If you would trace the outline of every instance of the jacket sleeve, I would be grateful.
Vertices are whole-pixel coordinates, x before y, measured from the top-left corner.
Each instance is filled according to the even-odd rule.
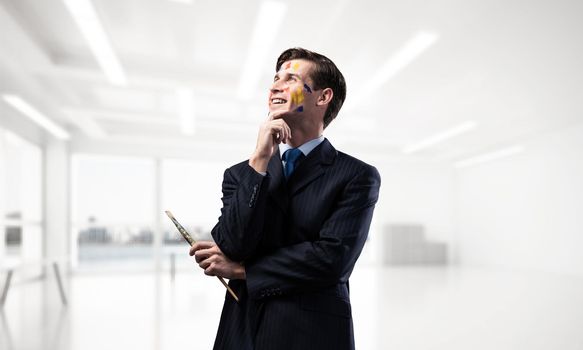
[[[380,176],[375,167],[368,166],[347,184],[338,200],[332,213],[324,223],[320,231],[318,240],[300,243],[280,248],[267,255],[259,257],[246,263],[247,290],[252,298],[258,299],[269,296],[290,294],[324,287],[347,281],[361,252],[367,237],[375,205],[378,199],[380,184]]]
[[[258,173],[245,162],[225,170],[222,186],[222,201],[223,205],[218,222],[210,233],[223,253],[233,261],[243,261],[252,255],[261,239],[263,227],[262,214],[265,210],[267,190],[270,179],[268,175],[264,176]]]

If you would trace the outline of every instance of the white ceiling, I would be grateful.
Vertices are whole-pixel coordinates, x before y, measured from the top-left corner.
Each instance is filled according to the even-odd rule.
[[[237,100],[236,93],[260,4],[259,0],[235,1],[194,0],[189,4],[163,0],[92,0],[130,83],[122,88],[109,83],[62,0],[0,0],[0,93],[17,93],[72,132],[71,149],[96,151],[153,150],[215,150],[214,156],[228,153],[238,158],[246,156],[253,148],[257,126],[266,116],[266,94],[278,54],[288,47],[301,46],[323,53],[335,61],[348,81],[348,102],[377,72],[384,63],[421,30],[439,35],[436,43],[351,111],[342,111],[326,133],[337,147],[351,153],[380,157],[403,157],[402,148],[467,121],[477,121],[477,127],[471,131],[409,156],[418,159],[440,159],[451,160],[518,143],[535,135],[583,121],[583,21],[583,1],[476,1],[472,0],[412,1],[286,1],[287,12],[267,55],[259,89],[251,101]],[[196,131],[193,135],[182,135],[177,107],[176,88],[192,87],[195,93]],[[0,106],[0,118],[24,118],[4,106]]]

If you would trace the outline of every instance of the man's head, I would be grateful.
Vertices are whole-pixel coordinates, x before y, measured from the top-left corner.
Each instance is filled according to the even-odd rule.
[[[292,112],[302,112],[304,107],[310,109],[313,105],[317,109],[321,109],[324,113],[323,119],[324,129],[336,117],[346,97],[346,85],[343,75],[332,61],[323,55],[301,48],[292,48],[285,51],[279,56],[276,66],[276,73],[271,90],[270,103],[270,109],[276,109],[277,106],[273,105],[273,97],[277,97],[277,92],[286,89],[291,101],[286,101],[286,105],[293,107]]]

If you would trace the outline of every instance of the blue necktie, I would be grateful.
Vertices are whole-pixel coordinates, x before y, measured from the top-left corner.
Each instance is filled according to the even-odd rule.
[[[297,165],[297,161],[303,156],[303,154],[300,149],[296,148],[292,148],[285,151],[282,158],[285,163],[284,170],[284,174],[287,179],[292,174],[295,169]]]

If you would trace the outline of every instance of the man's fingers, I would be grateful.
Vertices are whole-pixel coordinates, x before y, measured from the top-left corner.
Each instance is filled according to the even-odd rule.
[[[200,254],[195,254],[195,261],[200,264],[201,262],[205,260],[209,257],[208,255]]]
[[[208,241],[198,241],[200,242],[196,242],[190,249],[189,254],[191,256],[195,255],[195,252],[200,250],[203,249],[207,249],[212,247],[216,245],[214,242]]]
[[[282,142],[287,143],[292,137],[291,133],[291,129],[285,121],[281,118],[286,112],[278,111],[271,113],[267,120],[262,127],[262,132],[260,132],[260,140],[262,136],[266,131],[272,136],[273,142],[278,143]]]
[[[268,116],[268,120],[275,120],[280,119],[288,112],[286,111],[276,111],[274,112],[270,112]]]
[[[271,121],[269,126],[271,134],[273,135],[277,143],[283,142],[287,142],[291,137],[291,130],[290,128],[285,121],[284,121],[280,119],[279,120]]]
[[[218,246],[214,245],[212,247],[205,249],[201,249],[196,251],[195,254],[195,259],[197,263],[199,263],[204,260],[214,256],[222,255],[222,253]]]
[[[287,142],[287,140],[291,139],[291,130],[289,126],[285,121],[281,120],[281,139],[283,142]]]
[[[285,130],[281,127],[279,128],[278,128],[275,135],[276,143],[281,143],[284,139],[285,141]]]
[[[208,258],[217,253],[216,251],[211,248],[207,249],[202,249],[195,252],[195,255],[194,255],[197,262],[200,262]]]
[[[276,111],[274,112],[270,112],[268,115],[268,121],[282,120],[282,119],[285,115],[288,112],[286,111]]]
[[[287,140],[290,140],[292,137],[291,129],[287,124],[287,123],[283,126],[286,128],[287,132]]]
[[[199,264],[199,268],[200,266],[203,270],[204,269],[208,268],[211,264],[215,262],[216,259],[215,256],[212,256],[210,257],[200,261]]]
[[[210,276],[215,276],[216,270],[215,272],[214,264],[211,264],[209,267],[204,270],[205,275]]]

